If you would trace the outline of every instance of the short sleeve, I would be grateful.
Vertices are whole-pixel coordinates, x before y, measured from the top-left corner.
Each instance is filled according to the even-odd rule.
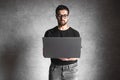
[[[75,31],[75,37],[80,37],[80,35],[78,31]]]
[[[46,31],[44,37],[52,37],[52,35],[50,31],[48,31],[50,30]]]

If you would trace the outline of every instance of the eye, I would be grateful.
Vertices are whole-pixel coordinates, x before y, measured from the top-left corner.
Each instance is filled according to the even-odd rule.
[[[60,17],[61,19],[61,17],[65,18],[69,16],[66,14],[64,15],[58,15],[58,17]]]

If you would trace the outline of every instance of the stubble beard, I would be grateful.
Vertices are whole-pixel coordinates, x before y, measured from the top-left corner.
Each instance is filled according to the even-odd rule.
[[[66,25],[68,23],[64,21],[65,22],[59,22],[59,25],[62,26]]]

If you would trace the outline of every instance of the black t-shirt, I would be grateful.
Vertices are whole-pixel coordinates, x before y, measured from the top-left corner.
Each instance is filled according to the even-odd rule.
[[[44,37],[80,37],[80,36],[79,32],[74,29],[70,27],[66,30],[63,31],[58,29],[57,25],[56,27],[53,28],[48,30],[47,32],[46,30]],[[51,58],[51,62],[54,64],[59,65],[64,65],[71,64],[77,62],[77,60],[73,61],[63,61],[59,59],[55,58]]]

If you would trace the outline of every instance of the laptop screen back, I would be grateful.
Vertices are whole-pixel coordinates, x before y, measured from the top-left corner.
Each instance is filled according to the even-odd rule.
[[[79,58],[80,57],[81,49],[81,38],[79,37],[44,37],[43,40],[43,56],[49,58]]]

